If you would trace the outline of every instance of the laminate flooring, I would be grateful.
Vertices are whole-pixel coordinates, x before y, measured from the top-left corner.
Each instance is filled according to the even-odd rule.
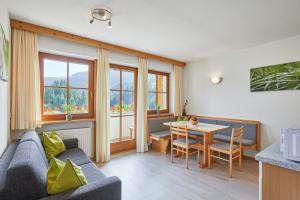
[[[228,178],[228,164],[222,161],[219,161],[213,164],[211,169],[200,169],[197,164],[195,156],[189,159],[189,170],[185,169],[185,160],[181,158],[177,158],[175,163],[170,163],[170,153],[166,156],[154,151],[150,151],[145,153],[141,153],[129,152],[114,156],[110,162],[102,166],[97,166],[108,176],[118,176],[122,181],[122,199],[125,200],[254,200],[258,199],[258,163],[253,159],[247,158],[243,158],[243,164],[241,172],[238,169],[238,163],[234,162],[233,173],[233,178]]]

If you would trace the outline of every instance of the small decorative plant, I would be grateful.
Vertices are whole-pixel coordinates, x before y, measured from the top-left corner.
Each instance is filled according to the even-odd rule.
[[[64,109],[67,114],[66,117],[66,121],[67,119],[68,121],[72,120],[72,114],[74,111],[74,106],[72,105],[66,105],[65,104]]]
[[[162,107],[159,103],[156,107],[156,111],[158,115],[159,114]]]
[[[186,116],[186,108],[188,104],[188,100],[186,99],[184,104],[183,109],[182,115],[185,116]]]

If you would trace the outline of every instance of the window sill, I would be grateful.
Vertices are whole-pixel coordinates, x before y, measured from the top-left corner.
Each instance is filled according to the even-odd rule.
[[[171,117],[175,115],[172,113],[161,113],[159,114],[149,114],[148,113],[147,118],[152,118],[167,117]]]
[[[87,119],[76,119],[68,121],[69,120],[62,120],[46,121],[42,121],[42,125],[57,124],[73,123],[86,122],[93,122],[97,119],[91,118]]]

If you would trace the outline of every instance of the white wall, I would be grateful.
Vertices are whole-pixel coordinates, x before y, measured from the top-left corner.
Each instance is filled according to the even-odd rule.
[[[9,91],[9,81],[7,82],[0,80],[0,156],[1,156],[7,145],[9,140]],[[1,6],[0,9],[0,23],[2,26],[4,30],[6,36],[9,40],[10,42],[10,24],[9,17],[7,9],[3,6]]]
[[[262,45],[222,55],[212,57],[189,63],[184,70],[184,96],[189,100],[188,113],[200,115],[225,117],[258,120],[262,122],[262,147],[268,146],[280,137],[281,128],[286,127],[296,127],[300,128],[300,90],[292,91],[250,92],[250,68],[294,61],[300,61],[300,34],[299,36]],[[223,83],[217,85],[210,84],[209,77],[219,75],[224,77]]]

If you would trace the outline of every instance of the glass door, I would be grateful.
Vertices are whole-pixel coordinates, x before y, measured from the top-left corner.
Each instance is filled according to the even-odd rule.
[[[110,133],[111,149],[111,153],[114,153],[136,148],[136,137],[135,133],[136,127],[136,103],[137,69],[123,66],[115,65],[111,65],[110,74]]]

